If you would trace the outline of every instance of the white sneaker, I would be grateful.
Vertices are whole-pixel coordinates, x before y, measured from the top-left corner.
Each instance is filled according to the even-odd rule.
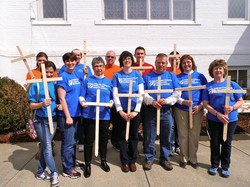
[[[59,186],[59,177],[58,173],[54,172],[53,172],[51,176],[51,186],[55,187]]]
[[[84,150],[84,145],[80,144],[78,146],[78,150],[79,152],[83,152]]]
[[[41,174],[36,174],[36,178],[39,180],[50,181],[51,180],[51,176],[45,169],[44,172],[40,173]]]

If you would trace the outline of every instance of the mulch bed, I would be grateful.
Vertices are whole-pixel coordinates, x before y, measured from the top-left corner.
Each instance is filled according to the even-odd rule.
[[[25,129],[14,132],[12,132],[4,134],[0,134],[0,143],[8,143],[25,142],[37,142],[38,140],[39,139],[34,140],[32,139],[26,134]],[[239,118],[238,125],[236,129],[235,134],[242,134],[249,133],[250,135],[250,116],[247,114],[239,114]],[[206,135],[206,120],[205,117],[203,121],[201,135],[204,136]],[[55,135],[54,140],[61,140],[61,138],[60,129],[58,128]],[[142,138],[142,129],[141,128],[139,129],[140,141]]]

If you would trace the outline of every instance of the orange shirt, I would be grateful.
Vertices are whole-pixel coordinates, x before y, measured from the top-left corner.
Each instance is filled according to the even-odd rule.
[[[172,71],[174,71],[172,67],[167,67],[166,70],[170,72],[175,73]],[[180,69],[181,68],[176,68],[176,75],[180,74],[181,73],[182,73]]]
[[[42,73],[39,69],[35,68],[37,69],[33,69],[32,71],[33,75],[34,73],[35,79],[40,79],[42,77]],[[29,75],[29,71],[26,76],[26,80],[30,80],[31,78],[30,73]],[[58,76],[57,72],[54,72],[53,76],[54,78],[57,77],[58,77]]]
[[[144,69],[142,72],[142,77],[143,77],[147,74],[152,72],[156,70],[155,69],[154,66],[148,63],[144,62],[142,66],[150,66],[153,68],[151,69]],[[134,65],[135,66],[139,66],[139,63],[136,62]]]
[[[122,68],[117,65],[114,64],[112,67],[109,67],[106,63],[104,74],[104,76],[111,80],[113,79],[114,74],[122,70]]]

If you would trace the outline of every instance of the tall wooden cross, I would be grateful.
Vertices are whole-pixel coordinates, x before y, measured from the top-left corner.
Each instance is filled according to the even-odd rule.
[[[157,81],[158,85],[157,90],[145,90],[145,93],[157,93],[157,101],[159,101],[161,94],[162,93],[169,93],[173,92],[173,89],[161,89],[161,78],[162,77],[158,76],[158,83]],[[160,133],[160,110],[162,109],[158,108],[157,109],[157,135],[161,134]]]
[[[226,89],[224,90],[216,89],[212,89],[211,92],[214,93],[225,93],[226,95],[225,102],[225,106],[229,106],[230,94],[231,93],[246,93],[246,90],[232,90],[230,89],[231,81],[231,76],[228,76],[227,78],[227,82]],[[223,127],[223,140],[226,141],[227,139],[228,124],[226,122]],[[229,116],[227,115],[229,114],[225,113],[226,116]]]
[[[195,90],[205,89],[206,87],[205,85],[199,86],[192,86],[192,75],[190,74],[188,74],[188,87],[178,88],[174,89],[177,91],[188,91],[189,99],[190,101],[194,100],[192,98],[192,91]],[[193,113],[192,115],[193,110],[192,106],[189,106],[189,119],[190,129],[194,128],[193,127]]]
[[[62,80],[62,77],[52,78],[47,78],[46,76],[46,72],[45,65],[43,64],[41,64],[42,72],[42,79],[35,79],[27,80],[26,82],[28,83],[43,82],[45,95],[45,99],[49,99],[50,97],[48,87],[48,82],[50,82]],[[50,133],[52,134],[54,133],[53,122],[51,109],[50,105],[48,106],[47,107],[48,119],[49,123]]]
[[[95,127],[96,125],[95,130],[95,154],[96,158],[98,156],[99,142],[99,122],[100,110],[100,106],[111,107],[112,107],[113,104],[109,102],[107,103],[101,103],[100,100],[100,89],[97,89],[96,96],[96,102],[83,102],[82,104],[86,106],[96,106],[96,114]]]
[[[31,54],[24,56],[20,47],[18,46],[16,46],[20,55],[20,57],[15,59],[11,60],[11,63],[14,63],[22,60],[24,63],[26,67],[26,68],[28,71],[32,79],[36,78],[35,77],[33,73],[28,64],[26,59],[29,58],[36,56],[33,54]]]
[[[119,93],[115,95],[118,97],[127,97],[128,99],[128,104],[127,113],[128,115],[131,111],[132,96],[133,97],[142,97],[146,94],[133,94],[132,92],[133,80],[130,80],[129,85],[129,93],[125,94],[126,93],[122,94],[123,93],[119,94]],[[127,121],[126,126],[126,138],[125,136],[126,142],[129,138],[129,133],[130,125],[130,121],[131,120]]]
[[[131,68],[134,70],[139,70],[139,71],[142,76],[143,71],[147,69],[151,69],[154,67],[150,66],[143,66],[142,59],[140,59],[139,62],[139,66],[132,66]]]
[[[177,64],[176,58],[180,58],[180,55],[177,54],[176,48],[176,44],[174,44],[174,51],[173,49],[174,53],[173,55],[167,55],[171,58],[174,58],[173,69],[173,73],[176,74],[176,67],[180,66],[178,65],[180,64]]]
[[[95,53],[95,51],[87,51],[86,40],[84,40],[84,44],[83,49],[84,47],[83,51],[83,55],[84,69],[87,67],[87,53]],[[84,79],[86,79],[86,75],[84,73]]]

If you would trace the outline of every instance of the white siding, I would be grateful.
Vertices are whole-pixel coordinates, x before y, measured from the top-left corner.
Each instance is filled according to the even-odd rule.
[[[143,24],[138,25],[132,24],[126,25],[102,24],[102,5],[101,0],[83,0],[85,1],[71,0],[67,0],[67,24],[63,25],[48,25],[36,24],[37,10],[36,1],[30,0],[6,0],[0,2],[0,12],[1,22],[0,37],[1,41],[0,50],[0,76],[8,76],[14,79],[22,85],[25,81],[26,70],[22,63],[11,64],[10,60],[18,56],[16,45],[20,45],[25,55],[32,53],[36,54],[40,51],[46,52],[51,60],[55,62],[58,68],[62,65],[61,56],[66,52],[70,51],[75,48],[83,49],[83,40],[86,39],[88,50],[96,51],[96,54],[87,55],[89,64],[93,56],[98,55],[103,56],[107,50],[112,49],[119,55],[124,50],[128,50],[133,53],[136,46],[144,46],[147,52],[146,62],[154,64],[155,55],[160,52],[168,53],[172,51],[173,43],[177,43],[177,50],[182,54],[191,54],[194,58],[199,71],[205,74],[209,79],[207,71],[208,66],[211,61],[217,58],[223,58],[228,61],[229,65],[245,66],[250,65],[249,61],[250,57],[250,30],[248,25],[224,25],[222,22],[227,20],[227,0],[196,0],[196,17],[195,24],[189,25],[157,25]],[[28,60],[31,68],[35,68],[35,58]],[[34,19],[32,23],[31,18]]]

